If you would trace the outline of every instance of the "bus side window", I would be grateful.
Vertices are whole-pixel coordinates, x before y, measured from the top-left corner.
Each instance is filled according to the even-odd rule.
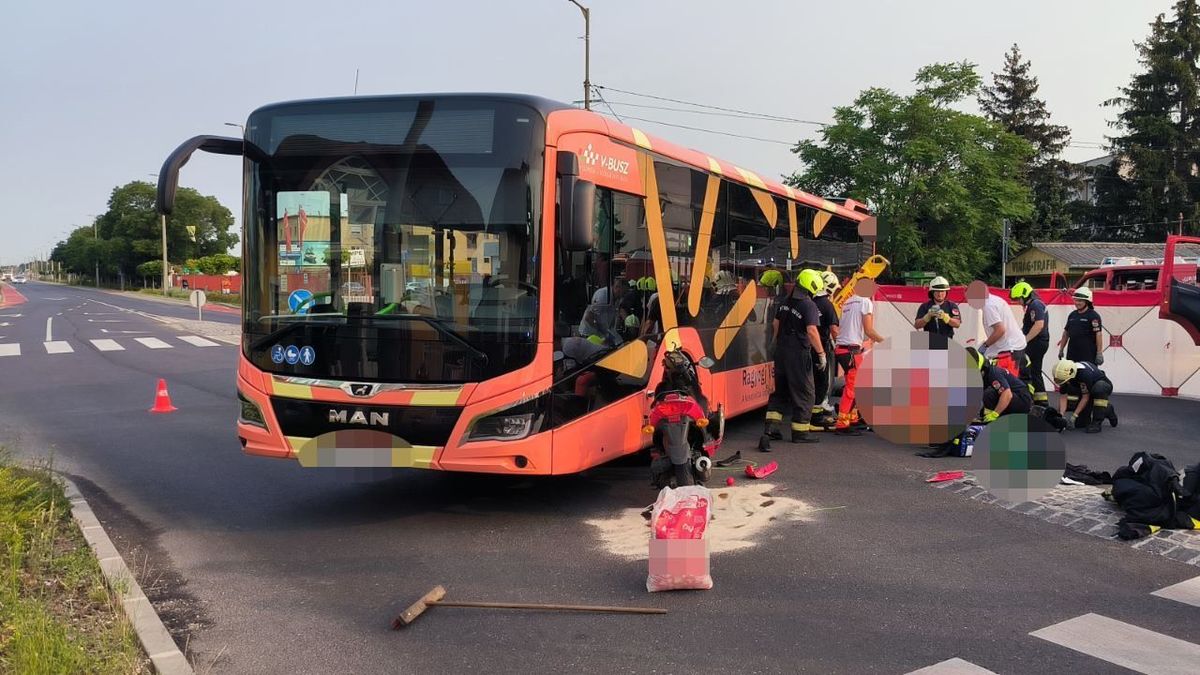
[[[767,201],[757,196],[746,186],[729,184],[728,227],[729,250],[741,284],[757,279],[769,264],[785,270],[788,261],[773,259],[776,251],[790,253],[790,242],[783,240],[784,248],[772,246],[773,230],[769,217],[771,213],[763,207]],[[725,357],[725,366],[731,369],[766,362],[766,339],[771,317],[766,316],[768,302],[764,300],[756,304],[755,319],[761,316],[764,320],[748,321],[735,334]],[[777,222],[780,215],[777,209],[773,209]],[[786,211],[781,215],[785,223],[788,217]]]

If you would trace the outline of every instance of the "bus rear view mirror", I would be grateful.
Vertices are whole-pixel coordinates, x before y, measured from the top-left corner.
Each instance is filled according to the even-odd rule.
[[[557,222],[560,241],[567,251],[585,251],[591,249],[593,244],[595,199],[595,184],[578,178],[579,162],[575,153],[567,151],[559,151],[557,156],[558,164],[559,189]]]

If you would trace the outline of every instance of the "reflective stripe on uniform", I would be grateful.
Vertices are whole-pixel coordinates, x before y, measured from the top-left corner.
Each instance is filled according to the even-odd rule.
[[[1094,405],[1098,408],[1103,407],[1108,407],[1110,402],[1106,399],[1097,399],[1093,401]]]
[[[775,411],[767,411],[765,417],[766,421],[782,421],[782,413]]]
[[[810,425],[806,423],[791,422],[791,429],[794,431],[801,431],[806,432],[810,430]]]

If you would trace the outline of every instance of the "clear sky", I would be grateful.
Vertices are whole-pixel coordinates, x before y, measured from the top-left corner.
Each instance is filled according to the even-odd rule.
[[[104,211],[112,188],[132,180],[149,180],[175,145],[196,134],[240,134],[224,122],[241,122],[258,105],[282,100],[352,94],[359,69],[359,95],[433,91],[518,91],[570,102],[582,98],[583,16],[568,0],[460,0],[453,2],[360,0],[350,3],[209,0],[203,3],[132,0],[101,2],[12,2],[3,10],[5,37],[0,42],[0,201],[0,265],[47,255],[55,242]],[[1010,0],[1003,2],[864,0],[849,1],[775,0],[582,0],[592,11],[592,82],[609,87],[695,102],[826,122],[833,106],[847,103],[863,88],[880,85],[908,92],[914,71],[930,62],[969,60],[989,79],[1014,41],[1030,61],[1055,122],[1070,126],[1079,145],[1069,148],[1066,158],[1079,161],[1104,154],[1095,144],[1103,141],[1114,111],[1100,107],[1138,68],[1134,43],[1144,39],[1156,13],[1170,11],[1171,0]],[[788,146],[628,120],[645,131],[773,177],[799,168]],[[617,106],[619,114],[791,143],[814,132],[812,126]],[[241,166],[235,158],[196,154],[182,172],[181,183],[219,198],[240,219]],[[610,101],[679,107],[608,91]]]

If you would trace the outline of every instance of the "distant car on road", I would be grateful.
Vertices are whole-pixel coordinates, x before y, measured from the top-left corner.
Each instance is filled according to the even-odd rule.
[[[12,278],[12,283],[17,284],[24,284],[27,282],[27,278],[23,275],[18,275]]]

